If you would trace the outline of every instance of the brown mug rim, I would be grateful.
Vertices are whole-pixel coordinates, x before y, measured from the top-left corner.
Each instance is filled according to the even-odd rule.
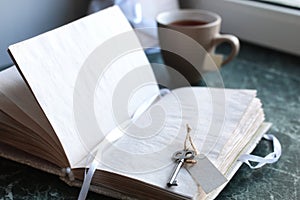
[[[156,17],[156,21],[157,23],[166,27],[178,28],[185,29],[196,29],[207,28],[211,27],[216,26],[219,24],[221,24],[221,16],[213,12],[207,10],[195,9],[180,9],[178,10],[172,10],[166,11],[159,13]],[[175,13],[194,13],[192,12],[197,13],[204,14],[215,17],[216,19],[213,21],[203,25],[199,25],[183,26],[172,25],[169,23],[165,23],[161,22],[159,18],[160,18],[164,15]],[[190,19],[184,18],[181,19],[184,20],[188,20]]]

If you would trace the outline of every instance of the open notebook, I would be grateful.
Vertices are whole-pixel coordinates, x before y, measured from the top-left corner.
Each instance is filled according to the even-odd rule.
[[[80,187],[84,176],[84,169],[89,167],[94,159],[99,162],[89,190],[118,198],[159,199],[170,199],[215,198],[242,164],[237,160],[239,155],[251,152],[271,124],[263,123],[264,116],[260,101],[253,90],[241,90],[193,87],[179,88],[161,96],[151,67],[136,36],[131,30],[130,25],[118,7],[112,7],[31,39],[9,46],[9,52],[17,67],[13,67],[0,72],[0,140],[1,156],[59,175],[68,184]],[[205,193],[184,167],[178,175],[178,186],[170,187],[166,186],[175,164],[172,160],[172,153],[183,148],[186,135],[185,124],[189,124],[192,129],[191,135],[198,150],[204,154],[227,179],[228,181],[212,191]],[[117,45],[111,46],[111,37]],[[141,107],[147,108],[140,113]]]

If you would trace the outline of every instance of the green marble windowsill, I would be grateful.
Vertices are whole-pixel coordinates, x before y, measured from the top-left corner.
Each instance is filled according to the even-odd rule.
[[[257,89],[258,93],[258,97],[262,100],[263,106],[266,116],[266,121],[273,123],[270,132],[278,137],[282,145],[282,149],[283,153],[281,159],[276,163],[271,165],[267,165],[260,169],[256,170],[251,170],[245,165],[243,165],[217,199],[300,199],[300,158],[299,154],[300,142],[300,57],[290,55],[246,43],[242,43],[240,53],[236,59],[232,62],[223,67],[221,71],[224,83],[226,88],[242,88]],[[77,199],[79,190],[68,186],[57,177],[5,159],[0,158],[0,199]],[[264,155],[271,151],[272,145],[268,142],[262,140],[254,151],[255,154]],[[113,199],[90,192],[87,199]],[[148,55],[151,62],[162,62],[161,57],[157,54]],[[224,47],[218,50],[225,53],[228,49]]]

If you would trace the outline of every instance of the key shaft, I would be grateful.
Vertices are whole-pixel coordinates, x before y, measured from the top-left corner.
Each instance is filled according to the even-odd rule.
[[[175,167],[171,177],[170,178],[167,184],[168,187],[175,186],[177,186],[178,185],[176,180],[177,176],[179,173],[179,172],[185,161],[185,159],[183,158],[181,159],[180,159]]]
[[[167,183],[168,188],[169,187],[174,186],[178,186],[177,181],[176,179],[178,175],[180,170],[187,159],[193,159],[195,155],[195,152],[191,150],[180,150],[175,152],[172,157],[176,163],[177,163],[169,180]]]

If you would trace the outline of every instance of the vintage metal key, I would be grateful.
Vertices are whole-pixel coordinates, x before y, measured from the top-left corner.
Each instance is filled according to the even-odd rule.
[[[176,179],[177,176],[180,170],[184,163],[187,159],[193,159],[195,155],[195,152],[191,150],[182,150],[180,151],[176,151],[173,155],[172,157],[177,164],[167,184],[168,187],[175,186],[177,186],[178,185]]]

